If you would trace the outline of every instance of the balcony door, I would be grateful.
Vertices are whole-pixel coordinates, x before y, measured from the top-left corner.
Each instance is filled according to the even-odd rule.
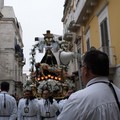
[[[100,48],[101,50],[109,55],[110,53],[110,37],[109,22],[108,11],[108,7],[106,7],[108,6],[104,7],[101,9],[99,14],[98,15],[99,26],[100,34],[100,44],[101,42],[100,46],[101,44]]]
[[[101,40],[102,49],[105,53],[109,54],[109,42],[108,35],[108,31],[107,18],[103,19],[103,20],[100,24]]]

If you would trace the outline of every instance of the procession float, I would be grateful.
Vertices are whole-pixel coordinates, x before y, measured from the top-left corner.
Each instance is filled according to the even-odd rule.
[[[49,89],[51,92],[54,98],[59,99],[64,97],[68,89],[76,87],[75,86],[74,81],[70,78],[67,72],[68,70],[68,66],[62,64],[59,58],[59,53],[62,51],[66,51],[69,46],[69,43],[62,39],[62,37],[58,35],[51,34],[50,30],[47,30],[45,34],[43,34],[44,36],[43,38],[35,37],[35,44],[31,50],[30,55],[31,55],[30,62],[31,66],[30,71],[30,79],[25,82],[24,87],[28,86],[32,86],[31,87],[35,96],[40,97],[41,97],[41,94],[42,90],[47,89]],[[44,55],[40,61],[36,62],[36,55],[37,57],[39,53],[43,53]],[[38,54],[37,52],[38,50]]]

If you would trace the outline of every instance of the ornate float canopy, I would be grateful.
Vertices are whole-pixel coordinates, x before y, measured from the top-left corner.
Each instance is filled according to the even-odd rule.
[[[31,76],[29,83],[30,86],[35,87],[38,93],[41,93],[42,90],[47,88],[48,89],[56,96],[62,96],[63,94],[63,89],[65,89],[69,86],[75,87],[74,86],[74,84],[70,82],[67,82],[66,75],[67,77],[67,66],[65,66],[61,65],[59,60],[58,58],[59,50],[66,50],[68,46],[68,43],[61,39],[62,37],[58,35],[51,34],[49,30],[47,30],[45,35],[44,33],[44,38],[35,37],[35,41],[39,41],[32,47],[30,55],[31,55],[30,61],[31,65],[30,72],[31,72],[30,76]],[[45,53],[41,61],[37,62],[36,62],[35,58],[36,52],[37,49],[40,53],[41,52],[45,51]],[[54,54],[55,53],[57,54]]]

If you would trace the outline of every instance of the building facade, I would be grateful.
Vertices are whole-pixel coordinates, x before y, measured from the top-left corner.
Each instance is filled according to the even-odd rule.
[[[23,67],[25,64],[25,60],[23,52],[22,32],[22,29],[20,24],[15,16],[13,8],[9,6],[4,6],[4,4],[2,4],[1,7],[1,12],[2,16],[0,20],[0,82],[4,81],[5,80],[9,82],[10,82],[10,94],[18,95],[18,93],[21,97],[22,91],[23,73]],[[5,1],[0,0],[0,3],[2,3]]]
[[[117,14],[120,8],[119,7],[120,1],[118,0],[115,1],[111,0],[66,0],[65,2],[64,9],[64,13],[62,21],[63,21],[64,29],[64,37],[66,41],[69,37],[73,43],[74,41],[73,50],[80,53],[82,58],[82,54],[83,56],[85,52],[92,48],[95,48],[100,50],[103,51],[108,54],[110,62],[110,74],[109,79],[115,83],[119,88],[120,86],[120,77],[119,79],[120,71],[120,56],[119,52],[120,47],[119,42],[120,36],[118,30],[119,32],[120,24],[119,26],[120,15],[118,14]],[[73,71],[75,71],[77,70],[72,67]],[[74,34],[74,38],[73,36]]]

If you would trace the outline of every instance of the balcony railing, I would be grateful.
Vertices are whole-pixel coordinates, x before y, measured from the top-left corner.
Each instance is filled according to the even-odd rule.
[[[80,24],[76,24],[74,20],[72,20],[69,25],[68,28],[69,30],[73,32],[77,30],[78,29],[80,29]]]
[[[67,33],[65,33],[63,39],[67,41],[72,41],[73,39],[73,33],[69,32]]]

